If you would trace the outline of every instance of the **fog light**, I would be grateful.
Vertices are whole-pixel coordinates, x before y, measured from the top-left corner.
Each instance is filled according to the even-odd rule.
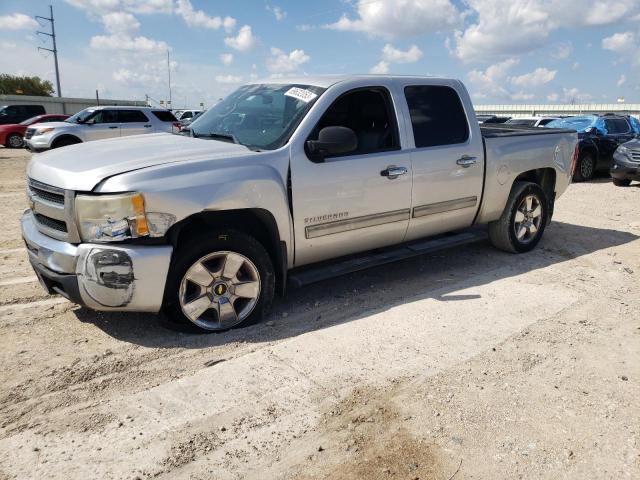
[[[102,249],[91,249],[86,258],[84,265],[84,287],[88,295],[94,300],[103,306],[116,307],[125,305],[131,301],[133,290],[134,274],[132,261],[128,254],[120,250]]]

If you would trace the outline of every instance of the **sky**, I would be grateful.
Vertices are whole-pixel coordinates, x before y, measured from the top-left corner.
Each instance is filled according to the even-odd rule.
[[[53,4],[63,97],[94,97],[96,88],[102,98],[167,100],[169,96],[167,51],[170,57],[173,108],[208,106],[245,82],[276,76],[343,73],[378,73],[432,75],[458,78],[465,82],[475,104],[506,103],[615,103],[620,96],[628,103],[640,103],[640,0],[389,0],[262,1],[257,0],[0,0],[0,73],[35,75],[55,82],[53,55],[37,50],[37,46],[51,48],[49,37],[36,34],[37,30],[49,31],[46,21],[41,27],[33,16],[49,16],[49,4]]]

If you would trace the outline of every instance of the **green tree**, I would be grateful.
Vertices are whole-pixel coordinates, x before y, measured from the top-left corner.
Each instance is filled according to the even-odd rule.
[[[36,76],[32,77],[26,76],[17,76],[6,74],[0,74],[0,94],[16,95],[17,94],[39,96],[51,96],[54,91],[53,85],[50,81],[42,79]]]

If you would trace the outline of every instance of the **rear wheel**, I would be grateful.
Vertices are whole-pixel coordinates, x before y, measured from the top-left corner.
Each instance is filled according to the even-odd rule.
[[[589,152],[583,152],[580,156],[573,176],[573,180],[577,182],[586,181],[592,179],[595,173],[596,162],[593,153]]]
[[[6,138],[6,142],[5,146],[9,148],[21,148],[23,145],[23,140],[22,136],[16,133],[12,133]]]
[[[522,253],[532,250],[540,240],[549,219],[549,202],[542,188],[537,184],[530,182],[516,182],[513,186],[506,205],[501,217],[496,221],[489,223],[489,236],[492,243],[496,248],[513,253]]]
[[[171,269],[165,294],[166,305],[164,309],[169,327],[181,330],[204,332],[216,332],[247,325],[258,321],[268,309],[274,296],[274,270],[270,257],[262,245],[252,237],[236,230],[225,230],[202,236],[178,248],[174,264]]]
[[[628,186],[631,184],[631,180],[627,179],[622,179],[612,178],[613,183],[615,186],[619,186],[624,187]]]

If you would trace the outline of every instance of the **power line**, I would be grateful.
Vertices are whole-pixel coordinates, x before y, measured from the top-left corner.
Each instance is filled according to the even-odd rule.
[[[51,49],[43,47],[38,47],[38,50],[43,50],[48,51],[53,53],[54,57],[56,78],[57,92],[57,97],[62,97],[61,93],[59,71],[57,52],[56,40],[56,36],[55,32],[53,10],[52,5],[50,5],[50,17],[35,16],[36,21],[42,20],[50,22],[51,26],[51,33],[39,31],[35,32],[38,34],[47,36],[52,39],[52,44],[53,48]]]

